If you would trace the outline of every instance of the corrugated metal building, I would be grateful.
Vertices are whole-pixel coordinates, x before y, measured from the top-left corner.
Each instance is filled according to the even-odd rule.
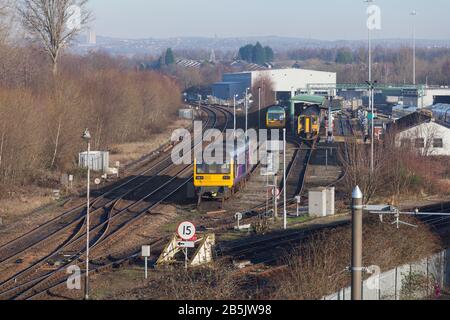
[[[228,100],[232,99],[234,94],[238,94],[241,99],[244,96],[246,88],[250,88],[261,79],[267,78],[273,83],[274,89],[277,94],[291,94],[292,91],[306,90],[310,84],[332,85],[336,86],[336,73],[301,69],[274,69],[253,71],[227,74],[223,75],[223,82],[217,83],[213,85],[213,96],[221,99]]]
[[[224,100],[228,100],[233,99],[233,95],[238,95],[238,99],[242,99],[244,97],[245,93],[245,89],[248,88],[240,82],[220,82],[212,85],[213,96],[220,99]]]

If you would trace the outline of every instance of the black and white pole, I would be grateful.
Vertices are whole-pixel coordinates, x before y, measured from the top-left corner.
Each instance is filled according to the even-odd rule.
[[[86,156],[87,170],[87,183],[86,206],[86,262],[85,269],[86,267],[85,280],[85,300],[89,300],[89,265],[90,233],[89,235],[90,229],[90,145],[91,135],[88,129],[85,130],[81,138],[87,142],[87,152]]]
[[[287,184],[286,177],[287,179],[286,166],[286,128],[284,128],[283,131],[283,162],[284,170],[283,168],[284,180],[284,184],[283,188],[284,200],[283,210],[284,210],[283,214],[284,230],[288,229],[287,228],[287,201],[286,203],[287,198],[286,189]]]
[[[352,197],[352,258],[351,271],[352,275],[351,288],[351,296],[352,300],[362,300],[362,273],[363,269],[362,264],[362,235],[363,213],[363,194],[358,186],[353,190]]]

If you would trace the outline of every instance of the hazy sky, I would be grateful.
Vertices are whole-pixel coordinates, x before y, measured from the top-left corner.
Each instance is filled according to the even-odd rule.
[[[366,14],[366,3],[362,0],[213,0],[91,0],[91,7],[96,21],[92,23],[95,31],[100,35],[131,38],[201,36],[213,37],[258,36],[274,35],[331,40],[345,40],[364,39],[368,33],[365,28]],[[374,38],[404,38],[411,37],[412,32],[410,12],[414,9],[418,12],[416,19],[418,37],[432,39],[450,39],[450,0],[379,0],[374,2],[382,8],[382,30],[376,32]]]

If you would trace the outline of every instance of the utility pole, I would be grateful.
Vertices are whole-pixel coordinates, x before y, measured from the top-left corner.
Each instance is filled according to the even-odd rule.
[[[199,101],[198,102],[199,113],[201,116],[201,104],[202,96],[200,93],[198,96]]]
[[[86,160],[87,164],[87,191],[86,200],[87,204],[86,215],[86,257],[85,292],[85,300],[89,300],[89,262],[90,236],[89,231],[90,233],[90,145],[91,135],[88,129],[85,130],[81,138],[87,142],[87,156]]]
[[[352,275],[351,288],[351,294],[352,300],[362,300],[362,273],[363,269],[362,264],[362,234],[363,212],[363,194],[358,186],[353,190],[352,197],[352,258],[351,271]]]
[[[245,133],[246,143],[248,139],[248,107],[249,103],[248,98],[248,91],[251,89],[247,88],[246,87],[245,96]]]
[[[286,128],[284,128],[283,131],[283,146],[284,144],[283,153],[284,160],[283,162],[284,168],[283,173],[284,171],[284,185],[283,189],[284,197],[284,214],[283,218],[284,222],[284,230],[287,230],[287,210],[286,195],[287,197],[286,190],[287,183],[286,180],[287,176],[286,171]]]
[[[371,86],[369,89],[369,109],[371,113],[372,118],[371,121],[371,172],[373,175],[374,169],[374,103],[373,90]],[[372,83],[372,41],[371,28],[368,28],[368,50],[369,78],[369,82]],[[374,1],[375,0],[365,0],[369,7]]]
[[[332,143],[334,139],[333,131],[333,127],[332,110],[333,97],[331,94],[329,97],[328,116],[328,124],[327,141],[328,143]]]
[[[236,138],[236,128],[237,130],[236,125],[236,101],[237,95],[235,95],[233,96],[234,108],[234,115],[233,124],[234,124],[233,128],[234,132],[233,131],[234,137],[235,140]]]
[[[274,175],[274,181],[273,194],[274,212],[274,216],[276,220],[278,217],[278,182],[277,175]]]
[[[259,94],[258,101],[258,110],[259,108],[258,117],[258,130],[261,129],[261,87],[258,87],[258,96]]]
[[[374,120],[375,116],[374,109],[374,94],[375,86],[377,83],[377,81],[367,81],[366,83],[368,84],[369,88],[369,99],[371,106],[371,126],[370,130],[371,140],[371,155],[370,164],[371,174],[373,175],[375,170],[374,167],[374,145],[375,141]]]
[[[409,14],[412,16],[413,24],[413,84],[416,85],[416,31],[415,20],[415,16],[417,16],[417,12],[414,10]]]

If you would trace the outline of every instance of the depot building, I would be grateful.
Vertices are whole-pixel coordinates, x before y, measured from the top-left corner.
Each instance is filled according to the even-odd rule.
[[[323,95],[327,95],[328,91],[321,92],[316,90],[308,90],[309,86],[336,87],[336,73],[292,68],[287,69],[273,69],[253,71],[224,74],[221,82],[213,84],[212,89],[212,95],[218,99],[227,100],[231,100],[235,95],[241,100],[245,95],[246,88],[251,88],[264,82],[270,80],[276,95],[276,100],[286,100],[291,98],[297,92],[303,92],[311,94]]]

